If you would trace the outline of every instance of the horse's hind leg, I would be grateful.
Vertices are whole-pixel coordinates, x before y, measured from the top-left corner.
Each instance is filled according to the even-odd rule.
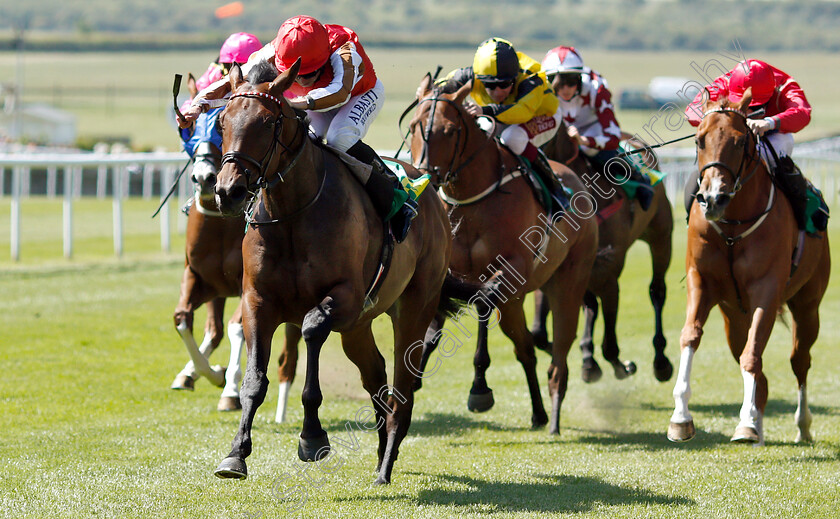
[[[174,380],[171,389],[193,389],[195,381],[202,375],[206,376],[211,383],[220,387],[224,385],[224,368],[219,366],[210,366],[208,359],[210,355],[219,345],[223,337],[223,325],[222,321],[225,302],[225,298],[214,298],[207,305],[207,318],[204,337],[201,346],[196,344],[193,334],[193,324],[194,310],[203,303],[201,283],[188,268],[182,284],[182,296],[174,314],[175,326],[191,358]]]
[[[604,281],[602,290],[600,296],[604,322],[604,336],[602,344],[602,352],[605,359],[613,366],[615,377],[620,380],[624,379],[636,373],[637,367],[633,361],[621,361],[619,357],[620,353],[617,340],[616,331],[619,295],[619,288],[617,276]]]
[[[495,403],[492,389],[488,385],[486,379],[486,372],[490,365],[491,361],[489,353],[488,336],[488,322],[486,318],[481,318],[479,324],[476,345],[476,349],[473,360],[474,368],[474,378],[468,399],[467,406],[470,411],[477,412],[485,412],[491,409]],[[489,318],[494,310],[480,302],[476,302],[476,310],[480,316]]]
[[[239,384],[242,378],[241,361],[241,355],[243,347],[245,343],[244,333],[242,325],[242,304],[241,300],[228,324],[228,335],[231,345],[229,363],[225,373],[225,386],[217,406],[217,411],[231,411],[241,409],[241,404],[239,394]]]
[[[512,300],[502,308],[500,308],[501,318],[499,322],[500,327],[504,334],[510,338],[514,344],[516,357],[522,366],[525,373],[532,405],[532,412],[531,423],[533,428],[539,428],[548,423],[548,418],[543,404],[536,372],[537,361],[532,336],[527,326],[521,299]],[[558,310],[553,312],[556,320]],[[555,329],[555,343],[557,340],[557,333]],[[578,311],[576,301],[574,310]]]
[[[275,418],[275,423],[283,423],[285,420],[289,391],[295,376],[296,368],[298,360],[298,348],[301,337],[301,329],[290,323],[285,324],[283,347],[278,358],[278,400]]]
[[[549,313],[549,307],[547,299],[541,290],[534,291],[534,300],[535,308],[534,317],[531,330],[535,347],[544,351],[550,353],[551,349],[547,332],[547,320]]]
[[[422,388],[422,380],[425,376],[426,367],[431,356],[438,346],[441,336],[439,332],[442,330],[445,323],[445,317],[442,313],[437,313],[428,328],[425,337],[423,344],[422,353],[418,370],[420,374],[416,378],[413,390],[417,391]],[[437,368],[433,369],[434,374]]]
[[[603,372],[594,357],[594,349],[593,334],[595,323],[597,319],[599,306],[597,298],[593,292],[587,290],[583,296],[584,325],[583,332],[580,343],[580,347],[582,355],[581,379],[586,383],[590,383],[597,382],[602,376]]]
[[[655,353],[653,367],[655,377],[659,382],[664,382],[670,379],[673,373],[673,366],[664,352],[667,343],[662,328],[662,316],[666,295],[665,275],[670,264],[672,249],[672,241],[673,219],[670,206],[667,198],[663,196],[658,209],[643,239],[648,243],[651,252],[653,276],[649,289],[650,297],[655,314],[655,332],[653,343]]]

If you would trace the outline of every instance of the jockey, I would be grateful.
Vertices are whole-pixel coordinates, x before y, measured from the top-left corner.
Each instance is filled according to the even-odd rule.
[[[804,230],[807,224],[806,217],[809,183],[790,157],[794,144],[793,134],[804,128],[810,121],[811,108],[801,87],[788,74],[759,60],[750,59],[736,65],[732,70],[714,80],[713,84],[706,87],[686,108],[686,116],[692,126],[699,126],[704,114],[702,108],[707,100],[714,101],[727,97],[730,102],[737,103],[741,101],[746,90],[751,87],[752,99],[749,106],[753,113],[763,114],[763,118],[747,118],[748,125],[757,136],[762,137],[759,143],[759,154],[772,169],[780,187],[788,196],[799,228]],[[685,195],[687,213],[699,187],[699,171],[695,171],[687,181]],[[823,206],[812,215],[812,222],[817,230],[825,230],[827,223],[827,207]]]
[[[627,162],[618,157],[618,149],[621,138],[621,130],[615,116],[607,81],[596,72],[584,66],[581,56],[574,47],[558,46],[548,51],[542,62],[542,67],[559,99],[563,119],[566,124],[569,137],[577,143],[581,150],[597,170],[620,183],[630,179],[640,184],[635,191],[635,196],[644,211],[650,206],[653,196],[650,181]]]
[[[285,21],[280,27],[276,38],[253,55],[241,70],[246,75],[258,62],[265,61],[273,64],[280,73],[285,72],[301,57],[301,65],[294,84],[285,92],[292,107],[307,112],[311,132],[325,140],[327,144],[373,167],[371,174],[362,182],[377,210],[385,220],[389,220],[397,243],[402,242],[406,237],[412,220],[417,214],[417,204],[399,185],[399,181],[373,149],[361,140],[380,111],[384,101],[384,86],[376,76],[373,66],[354,31],[340,25],[322,25],[317,19],[307,16],[295,16]],[[227,101],[222,97],[230,92],[230,82],[218,80],[200,93],[184,114],[187,119],[194,118],[207,108]]]
[[[444,93],[451,93],[472,81],[471,99],[476,104],[468,104],[467,111],[475,117],[486,116],[496,118],[500,141],[515,153],[527,159],[534,171],[551,192],[552,198],[562,206],[568,205],[561,181],[555,174],[539,147],[553,138],[559,126],[561,114],[558,108],[557,98],[552,93],[539,63],[521,52],[517,52],[509,41],[499,38],[490,38],[480,44],[475,54],[472,67],[466,67],[454,70],[438,82]],[[486,125],[480,121],[480,125],[487,131]]]

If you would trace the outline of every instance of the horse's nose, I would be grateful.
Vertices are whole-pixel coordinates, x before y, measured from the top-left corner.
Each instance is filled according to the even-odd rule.
[[[217,204],[223,213],[232,212],[244,205],[247,194],[247,187],[240,185],[235,185],[228,187],[230,188],[217,185],[215,189]]]
[[[714,196],[714,202],[716,206],[722,207],[726,206],[730,201],[732,197],[728,194],[722,193]]]

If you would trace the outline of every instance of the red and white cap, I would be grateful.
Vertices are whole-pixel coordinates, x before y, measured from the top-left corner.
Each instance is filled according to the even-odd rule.
[[[251,54],[259,50],[262,46],[258,38],[252,34],[242,32],[231,34],[223,44],[220,51],[219,58],[219,63],[232,63],[236,62],[242,64],[246,63]]]
[[[582,58],[578,52],[574,47],[564,46],[558,46],[548,51],[541,63],[544,72],[548,75],[560,73],[582,73],[584,70],[584,64]]]
[[[331,54],[329,36],[325,27],[315,18],[301,15],[288,19],[280,26],[277,36],[272,42],[275,49],[275,64],[279,71],[283,72],[289,69],[300,56],[301,59],[300,75],[305,75],[316,71],[326,64]]]
[[[735,66],[729,77],[729,92],[728,97],[731,102],[736,103],[740,102],[747,88],[752,88],[752,99],[750,103],[751,107],[762,105],[769,101],[776,89],[775,77],[771,67],[765,63],[757,60],[747,60]]]

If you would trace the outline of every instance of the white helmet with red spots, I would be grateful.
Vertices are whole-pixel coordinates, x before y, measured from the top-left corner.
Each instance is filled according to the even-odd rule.
[[[568,73],[580,73],[584,72],[584,64],[582,58],[578,52],[574,47],[564,46],[558,46],[548,51],[542,62],[542,69],[548,75]]]

